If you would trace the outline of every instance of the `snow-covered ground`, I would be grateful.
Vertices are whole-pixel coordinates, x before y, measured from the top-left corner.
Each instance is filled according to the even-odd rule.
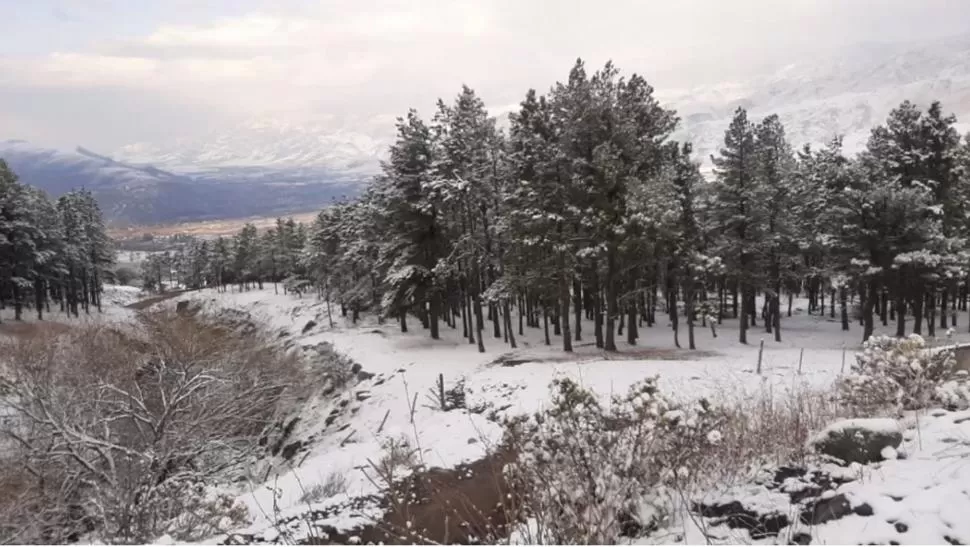
[[[685,520],[679,529],[670,530],[666,538],[679,537],[686,543],[794,544],[798,536],[810,537],[812,544],[905,545],[965,545],[970,539],[970,520],[966,519],[970,506],[970,411],[952,412],[935,409],[924,413],[909,415],[895,424],[888,420],[891,430],[902,429],[903,441],[897,450],[890,450],[886,461],[864,465],[853,463],[846,467],[823,463],[817,470],[836,478],[837,482],[819,496],[825,509],[815,509],[814,516],[806,519],[806,502],[792,502],[790,494],[807,485],[807,475],[787,478],[779,490],[763,484],[749,484],[716,494],[709,500],[721,504],[735,502],[746,510],[786,520],[776,536],[752,540],[747,531],[723,524],[713,525],[718,519]],[[824,500],[839,501],[826,506]],[[813,517],[826,522],[810,522]]]
[[[100,313],[93,307],[87,315],[81,309],[80,316],[76,318],[66,313],[62,313],[56,303],[52,303],[50,313],[45,311],[43,321],[67,324],[85,324],[93,322],[124,322],[133,317],[133,311],[124,307],[147,296],[139,289],[131,286],[117,285],[105,285],[102,297],[102,309]],[[11,306],[0,310],[0,322],[14,324],[14,310]],[[22,322],[27,323],[37,322],[37,315],[34,309],[24,308]],[[0,336],[4,330],[0,327]]]
[[[625,392],[630,385],[649,376],[658,376],[661,388],[677,398],[736,398],[770,390],[776,395],[806,386],[826,387],[852,365],[862,332],[857,322],[845,333],[837,319],[805,315],[805,301],[796,302],[796,314],[782,321],[783,342],[777,343],[759,327],[749,332],[750,345],[738,344],[736,321],[724,321],[715,339],[707,328],[696,329],[697,352],[676,349],[669,325],[663,320],[652,328],[642,327],[637,346],[629,346],[618,336],[619,353],[607,354],[592,346],[592,324],[583,323],[583,339],[572,356],[562,352],[556,336],[551,347],[544,346],[542,329],[527,328],[516,351],[491,335],[491,324],[486,327],[485,354],[462,338],[461,332],[442,325],[442,340],[432,341],[414,318],[409,321],[411,332],[402,334],[394,319],[381,325],[369,315],[355,326],[334,306],[331,311],[335,327],[329,328],[327,305],[313,296],[276,295],[272,287],[259,291],[219,293],[213,290],[193,292],[160,305],[173,306],[177,300],[191,299],[210,311],[241,309],[305,347],[327,341],[375,376],[351,387],[332,401],[320,401],[297,427],[294,438],[315,438],[309,453],[296,459],[296,467],[261,485],[253,485],[237,493],[256,519],[249,532],[269,529],[274,501],[283,513],[307,509],[299,500],[306,489],[335,473],[348,478],[348,496],[377,493],[377,489],[364,474],[368,458],[377,461],[389,441],[404,438],[419,450],[425,465],[449,468],[484,457],[487,447],[501,439],[502,427],[484,413],[437,410],[427,397],[441,374],[447,388],[463,379],[470,409],[484,404],[501,416],[537,411],[548,401],[550,383],[555,377],[568,376],[603,396]],[[907,475],[917,462],[936,458],[924,431],[924,448],[908,445],[911,460],[884,464]],[[966,314],[961,314],[952,342],[970,341]],[[836,522],[826,541],[843,542],[837,527],[852,527],[852,519]],[[863,493],[901,479],[884,476],[881,483],[867,482]],[[765,338],[761,374],[756,372],[761,336]],[[328,524],[348,527],[360,521],[343,519]],[[942,473],[947,464],[941,459],[934,469]],[[919,470],[908,481],[920,484]],[[686,345],[686,331],[682,325],[680,341]],[[881,329],[891,334],[892,325]],[[417,400],[412,417],[411,403]]]

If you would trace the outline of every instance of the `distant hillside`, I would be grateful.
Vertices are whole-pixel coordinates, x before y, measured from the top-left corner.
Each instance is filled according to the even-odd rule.
[[[119,162],[79,147],[73,153],[35,147],[22,141],[0,142],[0,154],[24,182],[39,187],[55,196],[79,187],[89,188],[98,200],[107,218],[113,225],[165,223],[288,213],[315,209],[345,195],[355,195],[364,177],[351,177],[336,175],[323,168],[262,169],[257,167],[245,168],[229,168],[190,174],[179,174],[151,166]]]

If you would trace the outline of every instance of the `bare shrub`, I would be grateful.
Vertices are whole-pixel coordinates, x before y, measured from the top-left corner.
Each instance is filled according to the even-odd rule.
[[[313,484],[306,488],[304,490],[299,501],[303,504],[312,504],[347,492],[348,488],[348,481],[345,475],[336,472],[331,472],[324,481]]]
[[[390,437],[381,442],[382,446],[383,455],[377,463],[378,470],[380,476],[388,476],[393,477],[400,470],[407,470],[411,469],[417,465],[417,459],[418,451],[412,447],[410,442],[406,435],[402,435],[398,437]]]
[[[5,453],[5,472],[22,474],[28,480],[21,493],[25,510],[0,526],[27,530],[17,541],[55,543],[75,540],[87,534],[111,542],[147,542],[165,533],[190,542],[218,528],[218,522],[240,521],[240,508],[207,494],[204,486],[243,474],[248,463],[262,449],[259,441],[280,417],[294,411],[310,381],[299,359],[278,349],[261,331],[249,329],[245,335],[200,317],[177,317],[173,312],[143,315],[143,330],[135,334],[92,325],[57,335],[4,342],[0,350],[8,374],[0,380],[11,415],[0,434],[15,445]]]

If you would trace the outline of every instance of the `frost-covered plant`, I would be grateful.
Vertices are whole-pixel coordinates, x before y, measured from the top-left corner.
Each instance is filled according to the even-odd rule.
[[[553,385],[554,395],[551,408],[526,419],[522,418],[509,425],[506,441],[517,454],[517,459],[506,468],[506,476],[522,498],[522,509],[528,521],[529,543],[584,544],[610,544],[625,536],[641,534],[662,523],[668,506],[665,501],[667,489],[692,479],[692,461],[697,461],[707,446],[719,440],[714,418],[705,403],[682,408],[659,393],[655,378],[633,386],[625,396],[613,398],[608,406],[602,405],[594,394],[569,380],[556,380]]]
[[[935,389],[934,396],[935,400],[948,409],[959,410],[970,408],[970,380],[966,371],[958,371],[953,379],[943,383]]]
[[[151,502],[145,504],[141,517],[147,519],[158,518],[163,515],[177,515],[169,519],[164,529],[166,534],[177,541],[196,542],[224,533],[249,523],[249,515],[247,507],[229,494],[215,492],[198,482],[182,482],[175,481],[166,483],[153,497]]]
[[[864,409],[870,409],[882,406],[893,406],[904,409],[912,409],[924,407],[931,401],[938,386],[942,384],[952,371],[955,360],[952,351],[929,349],[921,336],[914,334],[901,339],[884,336],[873,336],[865,344],[862,352],[858,354],[850,374],[840,381],[839,388],[843,401],[848,405]]]

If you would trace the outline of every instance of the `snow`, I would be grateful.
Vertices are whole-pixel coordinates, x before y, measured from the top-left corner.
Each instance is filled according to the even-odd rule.
[[[348,479],[348,497],[376,494],[380,490],[365,474],[369,461],[379,461],[389,441],[406,440],[424,464],[447,468],[479,459],[502,437],[502,427],[493,418],[539,411],[549,399],[549,382],[558,377],[570,377],[603,397],[625,392],[632,383],[656,375],[661,388],[674,398],[727,400],[769,394],[776,396],[804,388],[826,389],[854,360],[860,330],[857,324],[846,334],[837,319],[804,315],[805,301],[796,301],[796,316],[782,319],[783,343],[766,336],[761,375],[756,373],[758,342],[745,347],[737,342],[736,321],[724,321],[715,339],[708,328],[696,329],[698,352],[675,349],[672,334],[665,323],[641,329],[637,347],[630,347],[619,336],[620,353],[605,353],[591,345],[592,325],[583,323],[584,342],[577,343],[573,356],[543,344],[542,329],[526,329],[525,336],[516,336],[519,350],[491,337],[491,325],[486,325],[485,353],[480,353],[457,332],[442,324],[442,340],[431,340],[415,319],[410,317],[410,333],[400,333],[396,320],[381,324],[368,315],[356,326],[334,306],[328,315],[327,304],[312,295],[285,295],[268,285],[264,290],[220,293],[210,289],[188,293],[159,305],[173,307],[178,300],[191,299],[213,313],[226,309],[242,310],[303,347],[326,342],[361,365],[374,378],[312,403],[294,433],[294,439],[319,434],[306,457],[263,484],[253,484],[235,492],[254,518],[250,531],[270,529],[274,504],[284,513],[306,511],[299,500],[305,488],[337,472]],[[940,482],[938,477],[955,476],[970,485],[970,475],[959,469],[959,458],[938,458],[939,431],[949,428],[948,435],[967,440],[967,444],[946,444],[949,450],[970,446],[970,421],[946,425],[944,418],[936,418],[917,435],[911,435],[912,424],[891,420],[859,420],[836,423],[827,432],[854,426],[890,432],[906,428],[907,439],[898,451],[908,456],[868,467],[856,465],[836,471],[853,479],[864,478],[838,490],[882,509],[886,492],[906,492],[915,504],[911,511],[927,511],[926,503],[943,512],[942,499],[967,500],[958,506],[970,510],[970,496],[957,493],[969,488],[954,480]],[[822,526],[826,542],[842,543],[860,537],[883,537],[884,526],[866,527],[870,519],[850,517]],[[447,387],[464,380],[469,408],[486,407],[482,414],[461,409],[443,413],[427,397],[441,374]],[[327,523],[346,531],[380,514],[376,508],[366,516],[346,516]],[[748,492],[760,508],[778,506],[786,496],[766,492]],[[912,526],[917,532],[905,540],[935,538],[940,526],[929,523]],[[322,424],[341,401],[347,401],[347,411],[328,429]],[[689,541],[699,539],[687,524],[678,536]],[[945,343],[966,343],[970,335],[958,333]],[[947,514],[935,520],[963,527]],[[319,507],[332,506],[344,498],[320,501]],[[924,486],[948,498],[923,495]],[[738,530],[724,531],[727,537],[736,537]],[[311,319],[317,325],[302,333]],[[418,398],[411,421],[411,402]]]

